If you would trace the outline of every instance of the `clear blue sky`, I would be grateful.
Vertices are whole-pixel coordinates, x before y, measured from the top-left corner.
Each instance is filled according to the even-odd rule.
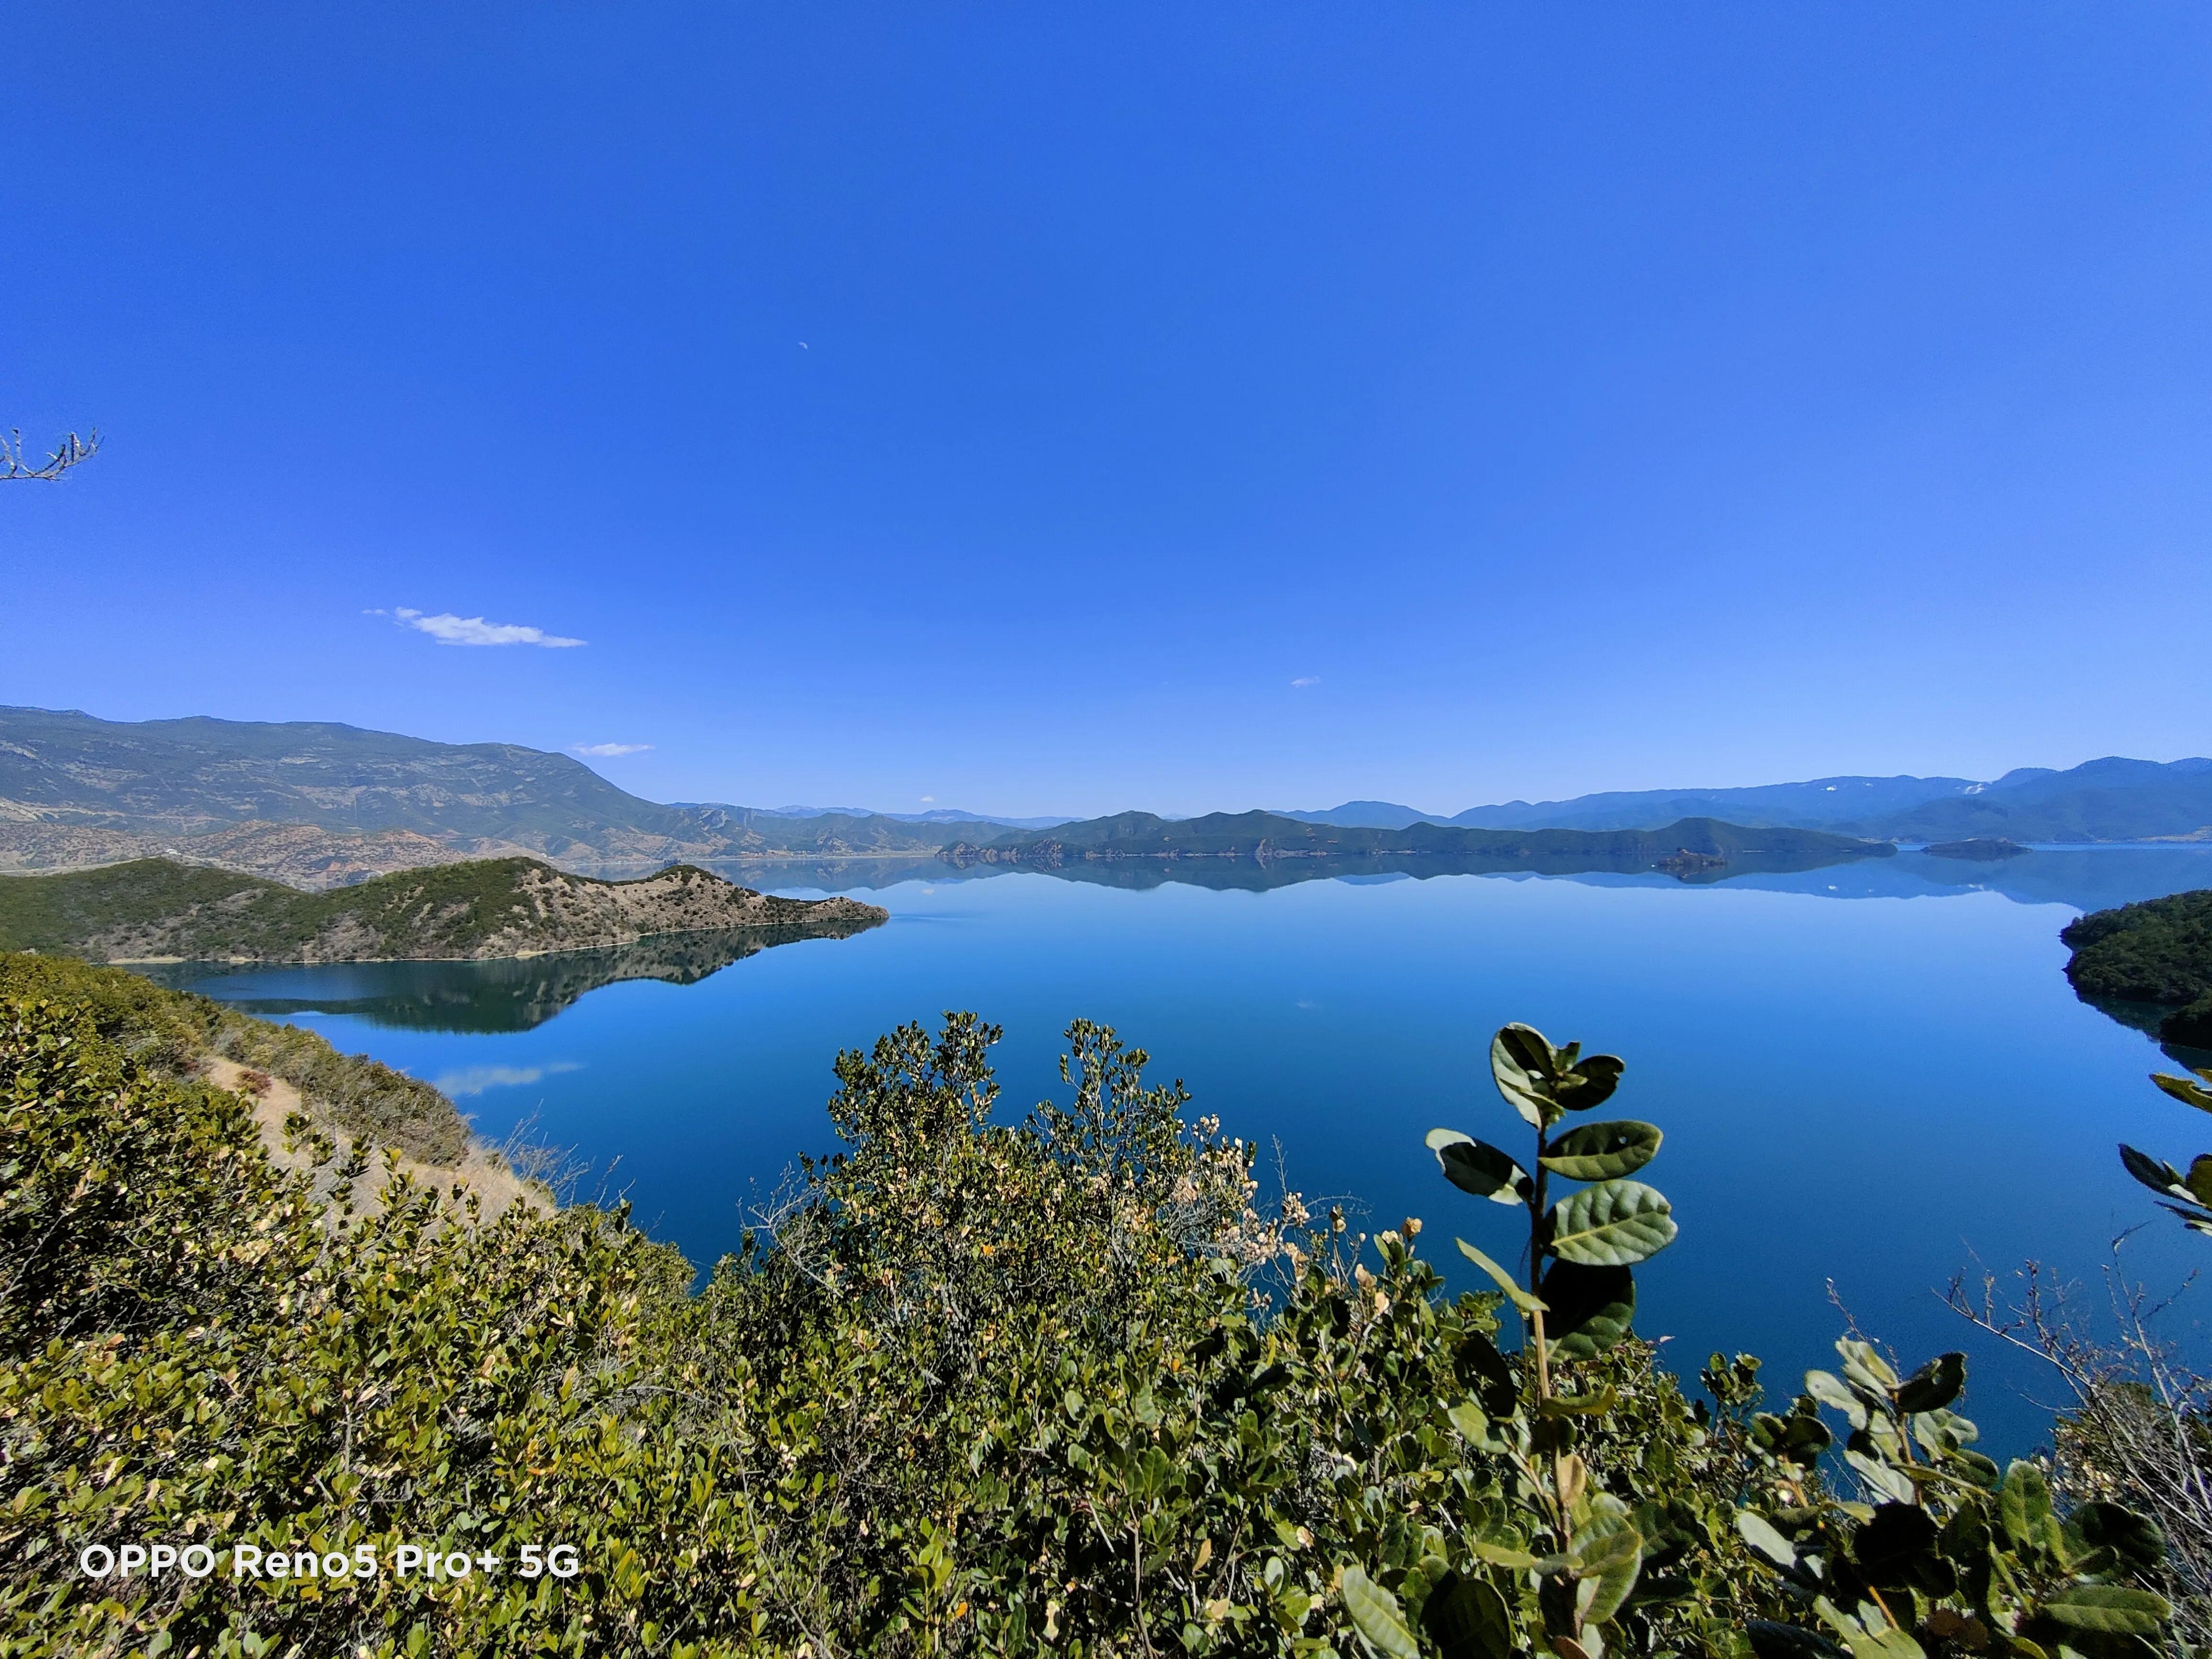
[[[453,740],[653,746],[592,763],[650,797],[1083,811],[1402,799],[1430,810],[1595,789],[1909,771],[1978,775],[2118,752],[2163,759],[2212,749],[2212,11],[2199,4],[1455,4],[47,6],[15,18],[0,60],[0,422],[37,441],[97,425],[108,447],[64,485],[0,484],[0,700],[144,717],[331,718]],[[441,643],[475,618],[582,645]]]

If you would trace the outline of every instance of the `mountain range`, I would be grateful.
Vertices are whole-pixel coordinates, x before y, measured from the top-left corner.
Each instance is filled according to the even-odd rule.
[[[1788,826],[1908,842],[1999,836],[2018,842],[2085,842],[2212,838],[2212,760],[2194,757],[2165,763],[2109,757],[2065,770],[2021,768],[1991,781],[1941,777],[1839,777],[1747,787],[1606,793],[1534,804],[1518,800],[1442,816],[1393,803],[1355,800],[1326,811],[1279,811],[1278,816],[1343,826],[1401,829],[1417,822],[1494,829],[1650,830],[1686,817],[1715,817],[1737,824]]]
[[[1127,837],[1127,820],[1168,827],[1247,814],[1180,820],[1133,813],[1093,820],[1001,817],[946,809],[903,815],[838,808],[651,802],[628,793],[570,757],[505,744],[451,744],[326,722],[236,722],[203,717],[115,723],[81,712],[0,707],[0,871],[82,868],[152,856],[269,876],[306,889],[340,886],[392,870],[472,859],[532,855],[581,872],[684,861],[757,858],[911,858],[1050,837],[1065,846],[1103,846]],[[1996,779],[1838,777],[1748,787],[1607,793],[1551,802],[1514,801],[1444,815],[1374,800],[1263,814],[1277,825],[1248,838],[1279,856],[1306,838],[1292,824],[1343,830],[1656,831],[1695,819],[1743,828],[1813,830],[1846,838],[1916,842],[2000,836],[2020,842],[2212,839],[2212,760],[2160,763],[2113,757],[2064,770],[2023,768]],[[1163,844],[1188,846],[1199,832],[1154,829]]]

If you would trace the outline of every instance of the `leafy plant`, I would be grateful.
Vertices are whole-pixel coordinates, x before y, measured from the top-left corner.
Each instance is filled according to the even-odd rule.
[[[1500,1094],[1534,1132],[1533,1174],[1503,1149],[1456,1130],[1436,1128],[1426,1138],[1447,1178],[1464,1192],[1526,1212],[1528,1280],[1524,1289],[1492,1257],[1463,1239],[1455,1242],[1462,1254],[1491,1277],[1527,1321],[1535,1372],[1536,1419],[1526,1426],[1516,1455],[1549,1464],[1540,1487],[1548,1515],[1548,1549],[1510,1551],[1486,1558],[1537,1576],[1547,1587],[1544,1617],[1555,1642],[1567,1642],[1594,1656],[1604,1647],[1600,1630],[1624,1604],[1637,1582],[1645,1544],[1620,1501],[1601,1490],[1572,1449],[1574,1419],[1608,1409],[1605,1394],[1563,1393],[1555,1386],[1554,1364],[1601,1355],[1627,1336],[1636,1304],[1632,1266],[1666,1248],[1678,1231],[1668,1200],[1653,1188],[1628,1177],[1652,1161],[1663,1138],[1656,1126],[1632,1120],[1587,1123],[1554,1133],[1568,1114],[1590,1110],[1613,1097],[1625,1068],[1613,1055],[1582,1056],[1578,1042],[1556,1048],[1535,1029],[1516,1022],[1498,1030],[1489,1051],[1492,1078]],[[1553,1178],[1587,1183],[1555,1203],[1550,1199]]]
[[[1790,1414],[1752,1416],[1748,1445],[1760,1469],[1752,1503],[1735,1517],[1743,1539],[1820,1627],[1759,1620],[1747,1631],[1759,1659],[1923,1659],[1930,1653],[1995,1653],[2035,1659],[2057,1655],[2150,1656],[2172,1614],[2169,1602],[2152,1587],[2165,1568],[2166,1542],[2155,1522],[2117,1503],[2093,1499],[2061,1516],[2041,1466],[2017,1460],[2004,1469],[1973,1449],[1976,1426],[1951,1409],[1965,1386],[1965,1356],[1946,1352],[1904,1377],[1868,1342],[1849,1336],[1838,1342],[1841,1372],[1813,1371]],[[1844,1501],[1829,1493],[1817,1472],[1830,1440],[1821,1408],[1840,1413],[1849,1426],[1842,1458],[1861,1484],[1865,1501]]]
[[[2139,1182],[2160,1195],[2162,1206],[2179,1217],[2187,1229],[2212,1236],[2212,1153],[2197,1155],[2185,1173],[2123,1142],[2118,1149],[2124,1167]],[[2203,1111],[2212,1111],[2212,1070],[2194,1069],[2194,1078],[2154,1073],[2150,1080],[2168,1095]]]

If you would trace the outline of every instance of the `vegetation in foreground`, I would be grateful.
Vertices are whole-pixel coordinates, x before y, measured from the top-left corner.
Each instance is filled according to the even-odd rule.
[[[2148,1655],[2168,1632],[2164,1540],[2153,1523],[2103,1496],[2060,1510],[2037,1465],[2000,1469],[1973,1450],[1956,1354],[1904,1376],[1856,1340],[1795,1400],[1765,1413],[1748,1357],[1708,1368],[1715,1407],[1692,1405],[1643,1344],[1595,1321],[1500,1352],[1498,1316],[1551,1312],[1537,1289],[1445,1299],[1410,1222],[1370,1241],[1255,1202],[1251,1152],[1143,1077],[1145,1058],[1097,1026],[1071,1027],[1067,1099],[1000,1125],[988,1027],[967,1014],[839,1056],[831,1115],[844,1149],[817,1163],[697,1296],[687,1266],[611,1211],[473,1212],[396,1176],[374,1214],[317,1200],[312,1179],[273,1170],[240,1099],[163,1071],[161,1039],[117,1006],[15,994],[0,1006],[0,1626],[20,1654],[1121,1654],[1738,1656]],[[1553,1261],[1657,1248],[1648,1204],[1626,1231],[1563,1224],[1622,1212],[1601,1166],[1562,1170],[1548,1159],[1632,1158],[1656,1135],[1553,1128],[1611,1092],[1620,1070],[1510,1027],[1496,1074],[1558,1175],[1591,1182],[1553,1209],[1502,1183]],[[209,1576],[84,1577],[78,1551],[133,1541],[211,1547]],[[368,1546],[378,1572],[238,1580],[236,1545],[330,1561]],[[400,1546],[501,1559],[507,1572],[399,1578]],[[574,1548],[577,1576],[519,1576],[528,1549]]]
[[[2083,915],[2062,931],[2061,940],[2073,951],[2065,973],[2080,996],[2126,1019],[2131,1005],[2154,1011],[2150,1024],[2161,1041],[2185,1046],[2212,1048],[2212,891],[2197,890]]]
[[[206,997],[164,989],[124,970],[30,954],[0,954],[0,1005],[28,1000],[68,1005],[88,1020],[96,1036],[118,1047],[153,1078],[189,1079],[209,1056],[228,1060],[295,1085],[312,1124],[325,1133],[373,1147],[388,1147],[424,1164],[447,1168],[459,1163],[472,1144],[469,1125],[449,1099],[431,1085],[364,1055],[342,1055],[322,1036],[300,1028],[255,1019]]]

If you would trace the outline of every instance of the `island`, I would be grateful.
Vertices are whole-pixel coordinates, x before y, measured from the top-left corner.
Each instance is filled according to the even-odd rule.
[[[2148,1030],[2166,1044],[2212,1049],[2212,891],[2200,889],[2083,915],[2062,931],[2059,938],[2073,952],[2064,971],[2080,997],[2121,1022]]]
[[[0,877],[0,951],[33,951],[112,963],[196,961],[303,963],[389,961],[487,961],[564,951],[610,950],[671,934],[744,934],[757,946],[803,939],[848,937],[886,921],[885,910],[843,897],[805,901],[766,896],[691,866],[675,865],[639,879],[611,881],[571,873],[532,858],[512,857],[416,868],[315,893],[241,873],[149,859],[60,875]]]
[[[1988,862],[2003,860],[2027,854],[2031,849],[2006,837],[1974,837],[1928,845],[1922,849],[1927,855],[1963,860]]]

